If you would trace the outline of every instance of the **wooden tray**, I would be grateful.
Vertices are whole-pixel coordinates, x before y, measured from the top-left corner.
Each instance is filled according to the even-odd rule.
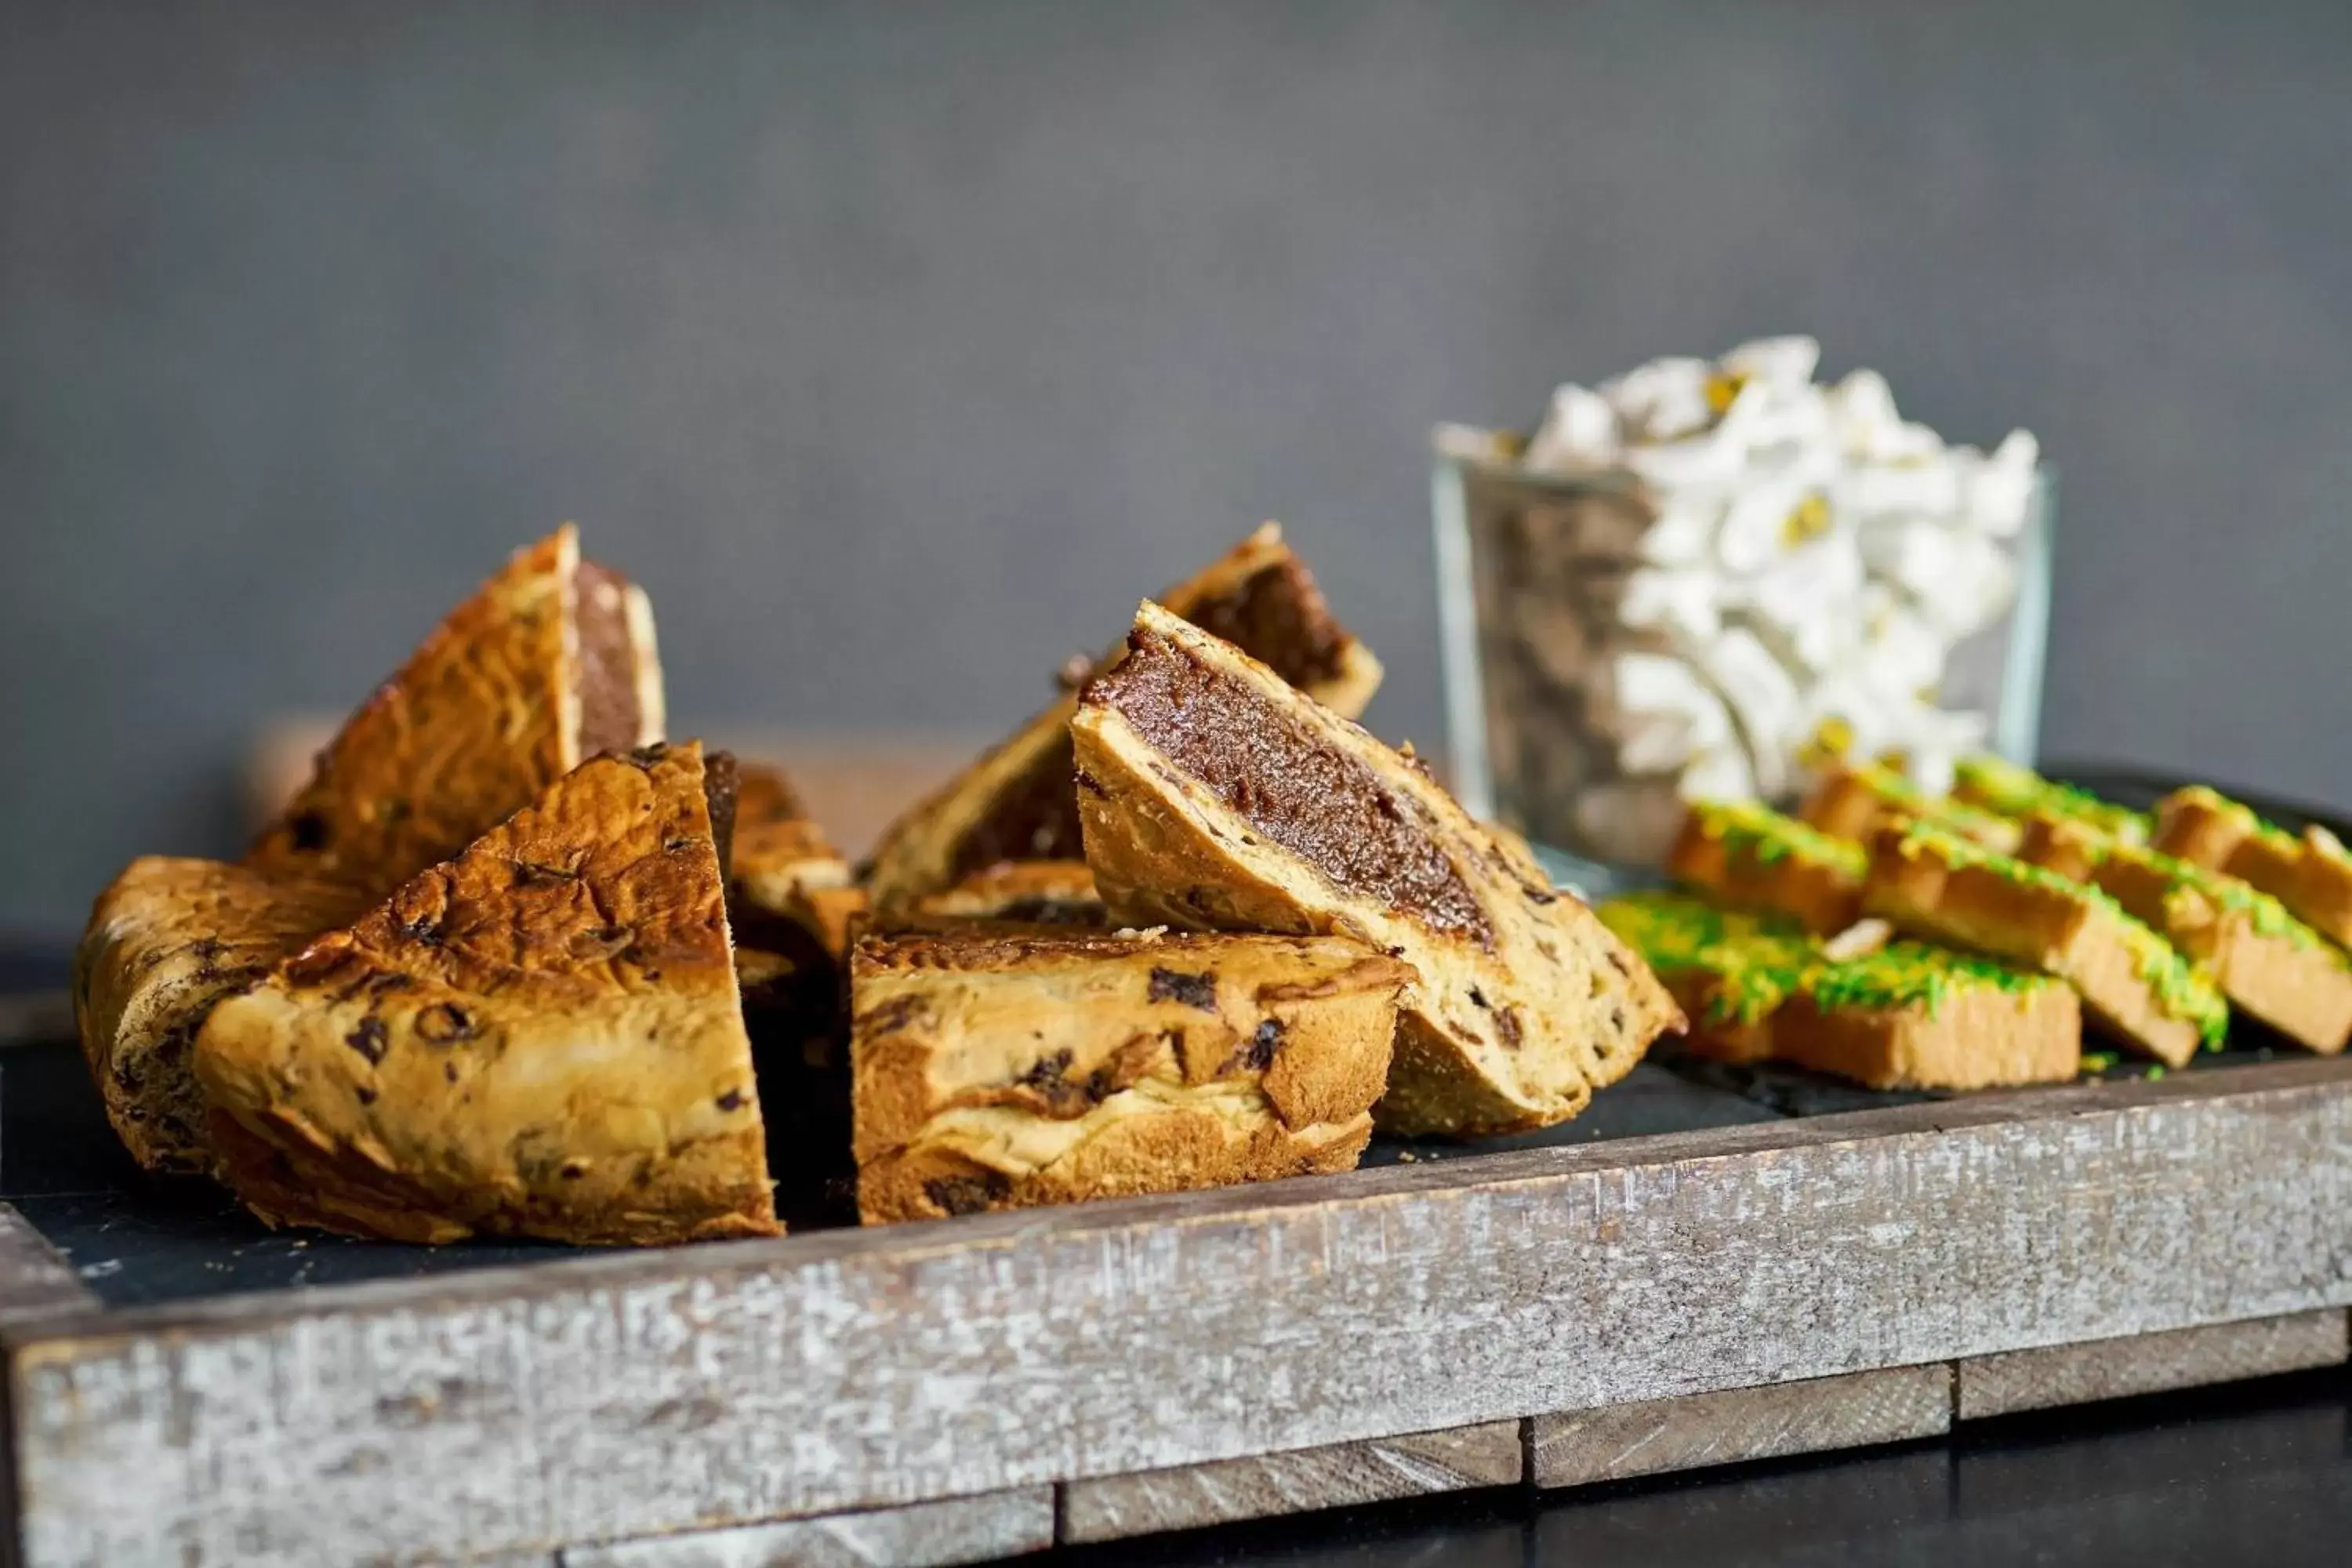
[[[1339,1503],[1496,1484],[1565,1486],[1696,1465],[1935,1435],[1987,1415],[2345,1360],[2352,1280],[2352,1061],[2304,1058],[2253,1039],[2158,1082],[2127,1068],[2078,1087],[1953,1099],[1873,1096],[1794,1073],[1646,1065],[1569,1127],[1469,1150],[1383,1143],[1358,1173],[1179,1196],[650,1253],[585,1255],[546,1247],[394,1247],[263,1231],[206,1187],[142,1178],[115,1150],[68,1044],[21,1046],[0,1057],[0,1329],[14,1545],[25,1564],[482,1563],[589,1565],[945,1563]]]

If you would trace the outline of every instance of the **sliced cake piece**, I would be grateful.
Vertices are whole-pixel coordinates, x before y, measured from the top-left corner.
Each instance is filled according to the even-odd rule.
[[[2081,1013],[2074,993],[2060,980],[1937,947],[1900,941],[1847,955],[1782,918],[1727,911],[1679,894],[1635,894],[1601,906],[1601,918],[1645,956],[1693,1019],[1686,1047],[1697,1055],[1737,1062],[1773,1058],[1884,1089],[1967,1089],[2071,1080],[2080,1070]]]
[[[1552,889],[1518,851],[1498,845],[1412,759],[1399,755],[1235,648],[1152,604],[1140,610],[1124,658],[1087,686],[1073,725],[1087,856],[1114,923],[1347,935],[1412,963],[1381,1125],[1402,1132],[1467,1135],[1549,1125],[1581,1110],[1594,1089],[1620,1079],[1680,1016],[1658,980],[1575,899]]]
[[[2021,822],[2041,814],[2078,822],[2100,833],[2130,843],[2146,843],[2152,826],[2147,815],[2105,801],[2087,791],[2045,779],[2032,770],[1990,753],[1962,758],[1956,767],[1954,796],[1961,803]]]
[[[452,860],[423,873],[350,929],[323,937],[278,965],[260,985],[215,1007],[197,1039],[195,1060],[226,1179],[264,1219],[412,1242],[445,1243],[475,1234],[525,1235],[583,1244],[653,1244],[775,1233],[761,1114],[730,950],[701,749],[692,743],[591,759]]]
[[[2040,816],[2028,824],[2021,858],[2078,880],[2094,883],[2210,973],[2230,1003],[2319,1054],[2339,1054],[2352,1038],[2352,959],[2290,913],[2284,904],[2241,879],[2148,848],[2109,839],[2067,819]]]
[[[666,720],[650,601],[625,576],[579,557],[576,530],[568,524],[520,552],[436,627],[400,670],[376,689],[319,758],[316,774],[248,853],[247,862],[273,875],[344,882],[373,902],[495,826],[590,756],[658,741]]]
[[[1352,1168],[1370,1132],[1370,1109],[1385,1083],[1398,993],[1412,973],[1404,964],[1343,939],[1258,936],[973,933],[862,939],[852,954],[854,1133],[861,1214],[868,1224],[1199,1187]]]
[[[1904,818],[1930,820],[2002,853],[2014,853],[2022,830],[2014,819],[1976,808],[1948,797],[1930,795],[1890,768],[1868,763],[1839,765],[1824,776],[1805,803],[1801,815],[1811,826],[1833,837],[1865,843],[1885,822]]]
[[[1995,853],[1946,828],[1916,821],[1887,825],[1874,837],[1864,910],[1914,933],[1972,949],[2063,979],[2074,988],[2100,1027],[2169,1066],[2184,1065],[2202,1043],[2218,1047],[2227,1028],[2227,1007],[2212,982],[2157,931],[2130,915],[2110,894],[2043,868]]]
[[[2253,810],[2205,786],[2192,786],[2177,792],[2159,804],[2154,847],[2166,854],[2242,879],[2279,900],[2294,915],[2340,945],[2352,945],[2352,854],[2333,834],[2314,826],[2296,837],[2262,819]]]
[[[1670,876],[1735,905],[1780,911],[1818,934],[1833,934],[1852,925],[1859,916],[1861,889],[1869,858],[1858,845],[1827,834],[1755,802],[1694,802],[1664,867]]]
[[[872,858],[868,882],[876,910],[889,915],[1002,861],[1079,859],[1082,849],[1067,729],[1076,703],[1075,692],[1061,699],[886,830]],[[1171,589],[1162,601],[1172,612],[1234,642],[1321,701],[1350,716],[1360,712],[1379,685],[1381,668],[1372,654],[1337,621],[1305,563],[1284,543],[1278,525],[1267,523],[1198,575]]]
[[[134,861],[99,898],[76,956],[73,1000],[84,1054],[110,1120],[132,1158],[151,1171],[202,1171],[210,1164],[202,1096],[190,1065],[194,1038],[217,1002],[256,984],[277,963],[324,931],[347,923],[365,908],[344,886],[268,875],[250,868],[202,859],[148,857]]]
[[[1103,926],[1106,913],[1089,868],[1082,859],[1006,862],[971,874],[952,888],[918,900],[913,911],[927,926],[957,920],[1005,921],[1024,924]]]

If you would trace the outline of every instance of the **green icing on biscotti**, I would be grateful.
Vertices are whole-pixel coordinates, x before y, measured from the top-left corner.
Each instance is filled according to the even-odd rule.
[[[2043,778],[2030,769],[1990,753],[1961,759],[1956,769],[1958,791],[1971,802],[2009,816],[2023,818],[2042,813],[2090,826],[2100,832],[2135,842],[2146,842],[2151,825],[2147,815],[2110,803],[2086,791]]]
[[[1755,802],[1700,801],[1690,805],[1691,816],[1706,836],[1722,843],[1728,853],[1746,857],[1759,866],[1787,860],[1828,868],[1858,882],[1867,870],[1867,854],[1859,845],[1828,836],[1809,825]]]

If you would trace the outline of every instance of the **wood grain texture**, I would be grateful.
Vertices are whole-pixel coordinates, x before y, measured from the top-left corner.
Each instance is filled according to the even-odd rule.
[[[1964,1359],[1958,1363],[1957,1415],[1962,1420],[2210,1384],[2342,1363],[2347,1357],[2347,1319],[2345,1310],[2328,1310],[2095,1342],[2032,1349]]]
[[[96,1306],[96,1298],[81,1281],[72,1266],[10,1205],[0,1203],[0,1324],[89,1310]]]
[[[493,1271],[442,1279],[91,1316],[6,1335],[27,1557],[37,1564],[412,1563],[893,1505],[1549,1414],[2352,1303],[2352,1063],[2296,1062],[1354,1173],[1241,1189]],[[142,1508],[120,1506],[127,1477],[139,1477]]]
[[[1935,1363],[1536,1416],[1529,1424],[1529,1472],[1533,1485],[1554,1488],[1790,1455],[1894,1442],[1940,1435],[1949,1430],[1952,1405],[1951,1367]]]
[[[1068,1542],[1092,1542],[1237,1521],[1492,1486],[1517,1484],[1525,1473],[1522,1422],[1505,1422],[1239,1458],[1153,1472],[1070,1482],[1064,1488],[1062,1539]]]
[[[1055,1540],[1055,1500],[1052,1487],[1017,1491],[595,1547],[572,1548],[561,1554],[562,1568],[925,1568],[982,1562],[1048,1549]]]

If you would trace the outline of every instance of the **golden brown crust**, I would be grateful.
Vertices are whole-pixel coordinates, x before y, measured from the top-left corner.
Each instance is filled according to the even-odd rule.
[[[2110,906],[1965,862],[1956,863],[1932,846],[1911,843],[1901,825],[1888,825],[1874,836],[1864,910],[1915,934],[1979,951],[2064,980],[2075,990],[2095,1021],[2107,1032],[2169,1066],[2185,1065],[2201,1043],[2199,1024],[2167,1011],[2157,985],[2142,974],[2125,926]]]
[[[1071,783],[1072,764],[1067,728],[1077,700],[1073,691],[1046,710],[887,828],[874,854],[868,881],[877,910],[892,915],[997,860],[1076,859],[1082,848]],[[1368,703],[1381,677],[1379,661],[1336,620],[1304,563],[1283,542],[1278,526],[1269,522],[1194,577],[1170,589],[1160,601],[1171,611],[1228,635],[1335,710],[1353,717]]]
[[[579,1243],[656,1244],[776,1233],[759,1108],[730,944],[698,744],[592,759],[453,860],[418,876],[349,930],[325,936],[278,966],[261,985],[216,1007],[198,1037],[195,1058],[231,1184],[263,1218],[407,1241],[446,1242],[474,1234],[528,1235]]]
[[[1378,1111],[1382,1127],[1403,1132],[1468,1135],[1545,1126],[1580,1111],[1594,1089],[1627,1073],[1655,1037],[1682,1019],[1664,986],[1579,900],[1553,889],[1515,852],[1488,837],[1419,766],[1282,682],[1274,673],[1153,605],[1139,613],[1129,657],[1192,660],[1214,679],[1242,684],[1235,699],[1268,722],[1293,726],[1318,751],[1366,772],[1384,805],[1372,815],[1398,824],[1415,880],[1447,906],[1443,921],[1400,907],[1391,898],[1346,889],[1300,851],[1284,846],[1237,805],[1274,788],[1283,760],[1240,742],[1213,746],[1241,773],[1223,794],[1174,763],[1137,725],[1142,710],[1108,678],[1091,686],[1073,724],[1088,859],[1115,922],[1346,935],[1407,960],[1419,974],[1403,997],[1389,1089]],[[1349,836],[1335,818],[1326,841]]]
[[[246,856],[247,863],[273,875],[346,883],[372,901],[464,846],[530,801],[582,761],[583,677],[580,611],[582,564],[574,529],[570,524],[520,552],[440,624],[402,668],[353,712],[319,760],[316,774]],[[639,740],[658,739],[662,715],[650,615],[640,593],[614,574],[601,572],[597,590],[623,596],[630,668],[611,673],[634,684]]]
[[[1762,859],[1751,847],[1710,831],[1699,813],[1689,815],[1666,859],[1666,871],[1675,879],[1715,894],[1725,903],[1786,913],[1817,934],[1832,935],[1853,925],[1860,914],[1861,883],[1836,867],[1790,855]]]
[[[201,859],[148,857],[132,862],[98,899],[76,956],[74,1000],[83,1051],[110,1121],[129,1152],[142,1167],[156,1171],[202,1171],[210,1164],[202,1098],[189,1062],[196,1035],[217,1002],[256,984],[275,963],[318,933],[352,919],[362,907],[347,888],[269,876],[249,868]]]
[[[1005,861],[970,875],[950,889],[924,896],[914,903],[909,929],[937,930],[957,921],[985,921],[1048,925],[1103,926],[1106,914],[1090,870],[1083,860]],[[897,930],[897,922],[886,921],[885,925]]]
[[[1305,1148],[1335,1148],[1328,1127],[1357,1122],[1382,1092],[1399,992],[1411,975],[1407,966],[1348,941],[1259,936],[1144,936],[975,927],[954,934],[864,938],[852,954],[854,1146],[868,1221],[1205,1185],[1288,1173]],[[975,1187],[954,1183],[982,1168],[991,1173]],[[950,1185],[925,1198],[926,1183]]]
[[[773,764],[738,759],[737,826],[739,831],[759,825],[805,820],[809,816],[803,798],[783,770]]]
[[[1735,1063],[1770,1058],[1853,1080],[1871,1089],[1969,1090],[2072,1080],[2080,1072],[2082,1020],[2079,999],[2063,985],[2044,984],[2017,991],[1988,985],[1958,990],[1938,1006],[1821,1008],[1811,996],[1795,996],[1759,1022],[1725,1021],[1695,1028],[1686,1045],[1694,1054]]]

